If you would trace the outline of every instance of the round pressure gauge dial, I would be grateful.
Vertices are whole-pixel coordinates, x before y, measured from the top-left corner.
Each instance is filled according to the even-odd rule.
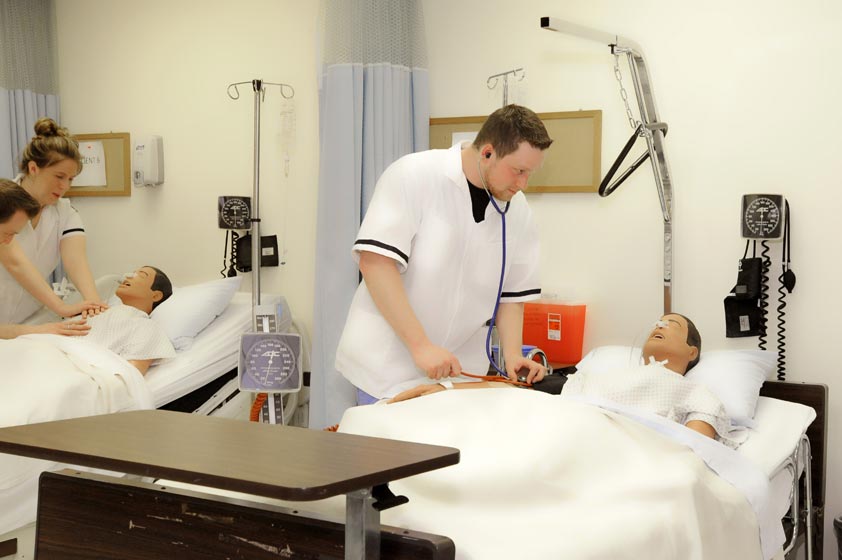
[[[219,197],[219,227],[223,229],[231,229],[240,230],[251,228],[250,213],[250,197]]]
[[[780,195],[757,195],[748,200],[744,200],[743,223],[743,236],[748,238],[763,239],[772,239],[780,237],[781,233],[782,204]]]
[[[293,392],[300,390],[302,383],[301,362],[301,336],[294,333],[253,332],[255,333],[244,333],[241,337],[238,367],[240,389],[246,391],[273,393]]]

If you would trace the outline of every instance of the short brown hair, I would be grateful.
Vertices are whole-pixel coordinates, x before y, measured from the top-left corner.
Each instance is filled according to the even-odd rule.
[[[700,359],[702,347],[702,341],[700,333],[693,321],[686,316],[681,314],[675,313],[677,315],[685,319],[688,327],[688,333],[686,341],[687,345],[692,347],[696,347],[697,351],[697,355],[695,359],[689,362],[686,371],[688,372],[696,365],[697,365]]]
[[[553,141],[549,136],[543,123],[536,113],[527,108],[514,104],[510,104],[496,111],[489,116],[478,133],[473,143],[474,147],[478,149],[487,144],[491,143],[498,157],[503,157],[516,151],[521,142],[526,142],[532,146],[541,150],[549,148]]]
[[[73,159],[81,172],[82,160],[76,139],[72,137],[67,129],[59,126],[55,121],[49,118],[42,118],[37,121],[34,128],[36,134],[25,148],[21,157],[20,170],[23,174],[28,174],[28,163],[33,160],[39,168],[48,167],[66,159]]]
[[[24,189],[16,183],[7,179],[0,179],[0,223],[4,223],[7,221],[19,211],[24,211],[29,218],[31,219],[38,215],[41,209],[40,204]]]

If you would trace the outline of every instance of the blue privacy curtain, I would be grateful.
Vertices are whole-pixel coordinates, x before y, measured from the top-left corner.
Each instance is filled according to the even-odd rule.
[[[17,173],[20,154],[34,134],[33,127],[38,118],[51,117],[59,122],[59,104],[55,74],[55,23],[54,0],[0,0],[0,178],[14,178]]]
[[[320,166],[317,235],[316,279],[310,413],[309,426],[316,429],[337,423],[345,409],[355,404],[355,389],[334,369],[335,353],[350,303],[359,281],[359,272],[351,256],[350,250],[379,176],[388,165],[405,154],[427,149],[429,144],[429,101],[423,19],[420,0],[322,0],[320,23],[322,38],[322,65],[320,73]]]

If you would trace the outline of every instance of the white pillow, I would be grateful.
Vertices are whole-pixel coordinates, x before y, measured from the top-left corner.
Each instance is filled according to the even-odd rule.
[[[185,350],[192,344],[193,338],[225,310],[241,283],[243,277],[231,277],[173,289],[173,295],[154,309],[150,317],[162,326],[176,350]]]
[[[773,377],[777,356],[776,352],[757,350],[723,350],[719,351],[703,351],[699,362],[685,375],[687,379],[705,386],[719,398],[734,425],[754,427],[753,419],[761,385],[767,379]],[[593,349],[576,365],[577,371],[615,369],[640,364],[641,349],[625,346],[605,346]]]

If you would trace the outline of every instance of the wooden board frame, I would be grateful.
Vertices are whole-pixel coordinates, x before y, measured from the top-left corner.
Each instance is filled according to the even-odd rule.
[[[602,110],[583,110],[582,111],[538,113],[554,142],[547,151],[543,167],[535,172],[530,178],[526,193],[551,193],[598,192],[601,176],[601,152]],[[471,116],[467,117],[430,118],[430,148],[449,148],[453,143],[453,134],[479,131],[487,116]]]
[[[100,196],[131,196],[131,163],[130,136],[128,132],[112,133],[82,134],[73,135],[81,144],[86,141],[102,141],[106,162],[106,184],[99,186],[72,186],[65,196],[71,197]]]

